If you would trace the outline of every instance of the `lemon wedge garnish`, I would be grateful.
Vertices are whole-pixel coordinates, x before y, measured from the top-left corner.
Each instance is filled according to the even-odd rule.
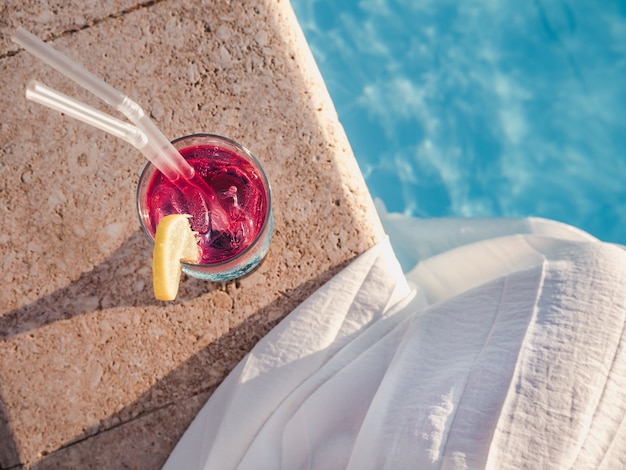
[[[189,222],[189,215],[183,214],[172,214],[162,218],[156,229],[153,257],[153,287],[156,300],[174,300],[178,291],[182,270],[181,260],[189,262],[198,262],[200,253],[196,239]]]

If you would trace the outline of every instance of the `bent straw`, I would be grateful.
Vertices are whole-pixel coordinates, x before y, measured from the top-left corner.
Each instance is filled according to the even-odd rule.
[[[167,178],[173,181],[182,176],[186,180],[193,178],[194,170],[148,117],[139,105],[128,97],[47,44],[20,26],[12,40],[40,59],[100,98],[122,113],[144,133],[149,143],[145,150],[151,149],[155,152],[143,153]]]
[[[137,127],[118,119],[66,95],[43,84],[36,80],[32,80],[28,85],[26,89],[26,98],[72,117],[95,127],[124,140],[132,145],[143,153],[153,151],[144,133]]]
[[[201,178],[194,178],[195,170],[185,159],[149,118],[138,104],[87,70],[24,29],[20,27],[12,39],[31,53],[91,92],[122,113],[137,126],[138,134],[131,126],[64,95],[59,98],[59,93],[49,88],[35,85],[26,93],[43,104],[61,106],[68,114],[109,132],[121,132],[118,136],[128,141],[142,152],[164,176],[174,183],[181,178],[187,181],[193,187],[201,192],[210,214],[211,231],[227,232],[229,228],[229,218],[217,198],[213,189]]]

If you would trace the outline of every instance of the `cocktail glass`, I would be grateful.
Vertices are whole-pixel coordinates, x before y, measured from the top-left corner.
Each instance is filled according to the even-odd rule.
[[[200,185],[195,187],[182,179],[175,184],[163,176],[151,162],[146,165],[139,180],[136,196],[136,204],[142,229],[150,239],[154,240],[157,224],[163,216],[174,213],[186,213],[191,215],[191,228],[197,232],[201,254],[198,264],[182,262],[182,271],[193,277],[210,281],[225,281],[241,277],[256,268],[268,252],[273,233],[273,220],[270,184],[261,164],[249,150],[232,140],[214,134],[195,134],[174,140],[172,144],[195,169],[196,175],[209,185],[216,198],[212,203],[218,211],[210,211],[201,193]]]

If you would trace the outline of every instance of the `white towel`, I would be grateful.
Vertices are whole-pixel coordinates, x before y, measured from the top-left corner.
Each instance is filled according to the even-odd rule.
[[[433,224],[431,234],[415,233],[416,247],[411,252],[408,240],[403,249],[418,263],[405,277],[387,240],[366,252],[305,301],[253,348],[210,398],[174,450],[165,469],[241,469],[502,468],[626,468],[626,350],[623,336],[626,317],[626,251],[560,225],[541,222],[540,234],[519,234],[519,224],[495,221],[479,236],[463,237],[459,228],[468,221],[458,221],[457,234],[443,244]],[[430,237],[440,244],[429,252],[422,241]],[[454,221],[445,220],[445,230],[455,230]]]

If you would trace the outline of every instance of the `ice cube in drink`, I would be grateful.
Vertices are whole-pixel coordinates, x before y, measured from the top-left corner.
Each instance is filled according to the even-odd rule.
[[[200,134],[179,139],[173,142],[183,156],[195,169],[195,176],[191,181],[179,180],[173,183],[148,164],[140,180],[137,198],[138,209],[144,230],[153,238],[158,223],[164,216],[174,213],[191,214],[191,228],[197,232],[201,258],[198,264],[183,264],[183,269],[192,276],[212,280],[225,280],[245,274],[258,264],[267,251],[272,233],[271,194],[267,178],[256,158],[245,149],[234,142],[219,136]]]

